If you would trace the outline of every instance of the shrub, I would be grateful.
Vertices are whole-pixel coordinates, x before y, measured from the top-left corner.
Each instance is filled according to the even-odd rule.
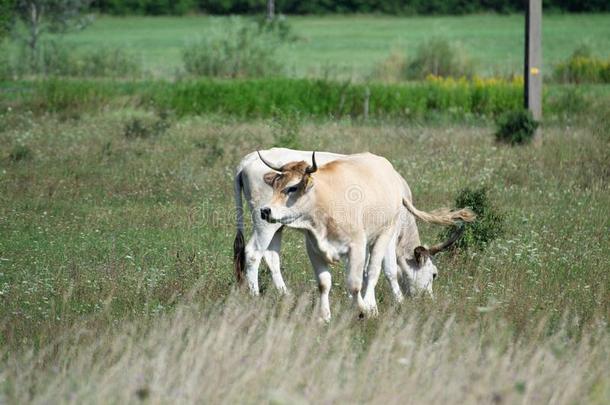
[[[456,243],[456,247],[464,249],[483,249],[490,242],[503,234],[505,226],[505,216],[496,208],[492,204],[488,196],[486,187],[481,187],[477,188],[466,188],[461,190],[458,194],[455,200],[455,206],[460,208],[464,207],[468,207],[474,211],[477,216],[475,221],[470,223],[463,223],[464,231],[462,236]],[[454,229],[448,228],[441,233],[441,237],[446,239],[453,233]]]
[[[533,119],[533,117],[530,111],[521,109],[509,111],[501,115],[497,121],[497,129],[495,136],[497,141],[507,143],[512,145],[528,143],[532,140],[539,123]]]
[[[14,0],[0,0],[0,42],[9,35],[14,24]]]
[[[224,156],[225,150],[222,146],[219,137],[209,137],[204,140],[196,141],[195,146],[203,150],[204,154],[203,159],[204,157],[205,166],[211,167],[220,159]]]
[[[141,14],[150,15],[183,15],[196,8],[195,0],[134,0],[130,1],[118,0],[109,0],[105,1],[99,1],[95,2],[94,7],[105,13],[117,15]]]
[[[550,96],[548,102],[551,110],[563,119],[575,117],[591,108],[591,101],[578,86],[567,86],[563,92]]]
[[[140,65],[133,56],[126,53],[123,49],[117,48],[101,48],[93,52],[87,52],[79,58],[78,70],[69,75],[73,76],[90,77],[131,77],[140,75]]]
[[[16,144],[13,148],[9,154],[9,159],[13,162],[17,162],[31,159],[33,155],[31,150],[28,146],[20,144]]]
[[[20,55],[20,60],[18,64],[22,68],[21,74],[39,74],[57,76],[86,77],[132,77],[140,74],[140,67],[133,56],[129,55],[122,49],[102,48],[80,52],[75,52],[66,45],[55,41],[47,41],[41,47],[39,52],[35,57],[39,59],[33,63],[30,59],[34,56],[24,51]]]
[[[610,60],[605,61],[593,56],[588,46],[579,46],[567,60],[556,65],[553,72],[553,77],[555,81],[563,83],[610,83]]]
[[[429,75],[445,77],[472,77],[474,70],[473,64],[464,53],[464,52],[443,38],[432,38],[422,43],[418,48],[414,57],[410,59],[404,71],[404,77],[408,79],[423,79]]]
[[[183,60],[185,69],[189,74],[211,77],[226,77],[230,78],[243,77],[261,77],[279,75],[283,69],[276,56],[276,49],[279,42],[277,36],[260,29],[254,22],[246,22],[233,17],[228,23],[220,23],[211,31],[210,35],[186,48],[183,53]]]
[[[154,136],[158,136],[166,132],[170,125],[167,113],[162,112],[155,120],[138,117],[132,118],[125,124],[124,131],[124,136],[127,138],[149,138]]]
[[[10,57],[10,53],[7,47],[3,44],[0,39],[0,81],[10,80],[13,76],[11,59]]]
[[[377,64],[374,69],[372,75],[374,79],[386,82],[393,82],[402,80],[407,67],[408,62],[406,56],[402,53],[398,51],[392,51],[388,57]]]
[[[292,27],[284,15],[280,15],[270,20],[265,16],[261,16],[256,19],[257,25],[258,23],[258,28],[261,33],[270,34],[277,37],[280,41],[295,41],[299,38],[294,34]]]

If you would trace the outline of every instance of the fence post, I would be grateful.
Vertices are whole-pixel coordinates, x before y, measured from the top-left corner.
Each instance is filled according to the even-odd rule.
[[[364,120],[368,120],[369,112],[369,106],[370,92],[370,88],[367,86],[365,89],[365,95],[363,109],[363,114]]]
[[[542,118],[542,59],[541,36],[542,12],[542,0],[529,0],[526,12],[525,37],[524,90],[524,107],[532,112],[533,118],[539,122]],[[535,141],[537,144],[540,140],[540,128],[537,128],[535,136]]]

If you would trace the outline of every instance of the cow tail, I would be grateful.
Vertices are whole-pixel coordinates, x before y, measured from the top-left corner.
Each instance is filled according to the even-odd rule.
[[[403,204],[411,214],[424,221],[430,223],[449,226],[452,225],[456,225],[459,221],[472,222],[476,217],[475,213],[471,210],[467,208],[456,210],[451,210],[447,208],[443,208],[430,212],[430,213],[418,210],[409,199],[403,198]]]
[[[240,170],[235,177],[234,184],[234,194],[236,211],[237,231],[233,247],[234,257],[233,255],[234,271],[238,285],[243,285],[245,270],[245,242],[243,233],[244,231],[242,193],[243,184],[242,179],[242,173]]]

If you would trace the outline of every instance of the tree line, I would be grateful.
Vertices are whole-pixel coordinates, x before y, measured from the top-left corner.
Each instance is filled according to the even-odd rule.
[[[305,0],[274,0],[276,12],[284,14],[320,14],[343,13],[378,13],[403,15],[462,14],[481,12],[491,12],[506,13],[524,11],[527,0]],[[105,13],[120,15],[138,14],[143,15],[180,15],[192,12],[215,14],[255,14],[264,13],[267,8],[267,0],[104,0],[94,0],[91,5],[96,10]],[[610,11],[610,0],[543,0],[544,10],[563,12],[591,12]]]

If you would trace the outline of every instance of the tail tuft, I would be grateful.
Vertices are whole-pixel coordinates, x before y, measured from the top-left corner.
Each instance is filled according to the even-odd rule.
[[[416,217],[426,222],[441,225],[455,225],[458,221],[471,222],[475,220],[476,214],[471,210],[467,208],[452,211],[452,210],[445,208],[438,209],[431,212],[420,211],[414,206],[412,202],[405,198],[403,198],[403,205]]]
[[[245,242],[242,230],[238,229],[234,242],[234,269],[237,282],[239,286],[243,285],[245,270]]]
[[[467,208],[466,208],[461,209],[456,211],[452,211],[453,216],[455,220],[460,220],[466,222],[472,222],[476,219],[476,215],[471,209]]]

